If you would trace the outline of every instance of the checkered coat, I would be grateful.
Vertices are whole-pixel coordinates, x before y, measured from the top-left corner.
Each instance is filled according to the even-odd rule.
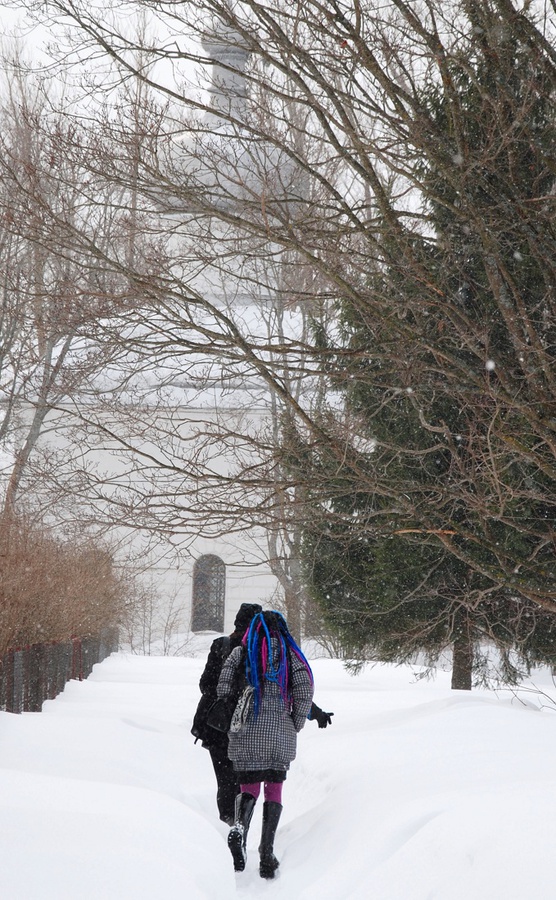
[[[297,734],[304,726],[312,703],[313,687],[305,665],[291,652],[289,681],[292,695],[291,709],[287,709],[282,700],[279,687],[276,683],[265,680],[262,702],[255,720],[251,702],[247,723],[239,733],[229,733],[228,755],[237,772],[265,769],[287,770],[296,753]],[[234,691],[236,671],[242,660],[242,647],[234,649],[224,664],[217,688],[218,697],[230,696]],[[277,645],[272,648],[276,653]]]

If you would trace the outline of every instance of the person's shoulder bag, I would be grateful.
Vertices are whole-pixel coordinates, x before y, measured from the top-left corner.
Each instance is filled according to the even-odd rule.
[[[208,711],[207,718],[207,725],[219,732],[226,732],[240,730],[237,726],[237,709],[241,704],[246,688],[246,680],[243,666],[245,651],[243,650],[239,663],[237,667],[233,694],[226,697],[216,699]]]

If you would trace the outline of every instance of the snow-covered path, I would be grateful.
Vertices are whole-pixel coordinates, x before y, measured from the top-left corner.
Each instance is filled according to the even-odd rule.
[[[293,900],[369,900],[554,900],[552,862],[556,836],[556,708],[539,711],[540,696],[522,694],[523,704],[507,693],[454,694],[442,672],[435,682],[416,681],[411,669],[375,665],[353,679],[336,660],[314,660],[317,703],[335,712],[332,726],[322,731],[309,722],[299,740],[299,752],[284,788],[284,812],[275,850],[282,862],[279,877],[269,884],[258,877],[256,849],[260,830],[260,809],[253,816],[247,872],[235,876],[226,844],[227,828],[217,820],[213,774],[208,753],[194,743],[188,730],[198,697],[198,680],[205,659],[203,647],[196,659],[114,655],[96,668],[87,682],[71,682],[57,699],[46,703],[42,714],[0,715],[0,886],[4,900],[178,900],[269,897]],[[537,677],[548,691],[549,676]]]

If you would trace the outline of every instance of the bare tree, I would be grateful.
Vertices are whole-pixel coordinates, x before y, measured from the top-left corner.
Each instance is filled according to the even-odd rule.
[[[53,0],[36,6],[71,23],[76,47],[103,55],[114,74],[146,83],[167,105],[154,141],[147,134],[133,175],[118,145],[108,142],[95,161],[105,180],[140,197],[147,222],[154,209],[163,246],[139,267],[96,245],[79,229],[50,212],[68,241],[132,284],[143,301],[103,324],[105,339],[115,336],[139,370],[153,360],[165,370],[164,388],[187,383],[186,393],[217,384],[260,393],[263,408],[271,397],[291,425],[279,454],[271,436],[230,421],[207,419],[184,438],[183,418],[176,412],[136,459],[157,478],[133,508],[146,514],[155,506],[166,529],[186,529],[190,514],[205,510],[211,527],[276,526],[288,497],[287,521],[304,528],[318,510],[323,528],[334,527],[354,541],[395,536],[445,553],[493,586],[553,612],[556,607],[554,563],[554,167],[551,149],[555,68],[550,8],[540,0],[521,6],[506,0],[370,4],[314,0],[284,4],[211,0],[133,4],[152,12],[160,31],[142,42],[118,27],[118,2],[98,16],[88,3]],[[268,332],[250,312],[254,296],[260,309],[290,308],[314,319],[310,333],[293,316],[290,330]],[[413,442],[402,429],[385,429],[386,412],[395,423],[402,400],[410,408],[420,440]],[[214,64],[216,73],[208,96],[194,87],[194,70]],[[242,459],[234,473],[218,471],[216,442]],[[337,498],[365,494],[367,515],[357,518]],[[275,269],[310,272],[310,277],[276,282]],[[366,410],[359,409],[350,384],[366,392]],[[320,398],[324,376],[329,386],[326,412]],[[138,51],[154,68],[137,67]],[[459,425],[441,410],[458,409]],[[483,582],[467,604],[480,603]],[[326,309],[323,326],[313,311]],[[327,310],[339,311],[333,325]],[[441,480],[434,459],[442,459]]]
[[[109,546],[87,536],[74,534],[71,540],[61,540],[26,517],[21,516],[8,524],[4,519],[0,532],[0,653],[29,644],[99,635],[107,628],[124,626],[135,613],[141,597],[132,579],[116,568]]]
[[[56,116],[41,88],[23,76],[21,67],[15,62],[12,68],[12,79],[6,78],[9,90],[2,109],[2,199],[1,203],[2,239],[5,247],[2,313],[5,324],[2,334],[2,438],[11,446],[12,462],[3,497],[4,514],[9,517],[15,509],[25,475],[52,406],[73,391],[78,383],[89,377],[99,360],[77,358],[76,348],[83,345],[88,331],[99,316],[100,286],[97,273],[91,278],[90,268],[66,245],[62,246],[53,232],[51,214],[53,209],[66,221],[83,226],[85,178],[67,154],[69,141],[80,141],[76,129],[67,120]],[[50,249],[55,242],[57,247],[56,254]],[[106,298],[106,282],[101,291]]]

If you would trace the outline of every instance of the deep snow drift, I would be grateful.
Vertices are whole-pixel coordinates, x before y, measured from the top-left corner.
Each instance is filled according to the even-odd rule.
[[[539,674],[535,683],[555,699],[535,693],[450,692],[447,674],[440,672],[435,682],[418,680],[410,668],[377,665],[352,678],[337,660],[314,659],[317,704],[335,712],[332,726],[322,731],[309,722],[299,738],[298,754],[284,787],[284,812],[275,847],[282,864],[275,882],[262,882],[256,869],[261,809],[256,810],[251,829],[247,870],[235,876],[226,843],[227,828],[217,820],[213,774],[208,753],[193,742],[189,728],[198,697],[198,681],[209,639],[197,643],[196,658],[136,657],[118,653],[96,667],[86,683],[71,682],[57,700],[46,702],[42,714],[0,715],[0,884],[5,900],[184,900],[238,896],[245,898],[416,900],[554,900],[553,860],[556,837],[556,691],[548,674]]]

